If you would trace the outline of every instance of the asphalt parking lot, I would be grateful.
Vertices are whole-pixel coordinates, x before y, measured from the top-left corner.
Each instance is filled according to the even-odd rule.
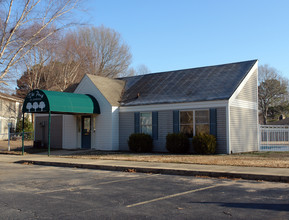
[[[0,162],[0,219],[7,219],[289,219],[289,184],[251,181],[177,176],[136,173],[132,172],[118,172],[41,166],[31,165],[24,165]]]

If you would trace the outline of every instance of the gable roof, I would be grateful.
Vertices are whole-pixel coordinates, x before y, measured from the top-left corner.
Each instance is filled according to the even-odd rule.
[[[23,101],[23,99],[13,95],[11,95],[4,93],[0,92],[0,99],[5,99],[11,101],[18,102],[22,103]]]
[[[174,103],[178,103],[202,101],[223,100],[228,100],[232,95],[257,61],[256,60],[247,61],[227,64],[189,69],[150,74],[144,75],[121,78],[120,79],[126,82],[123,94],[120,101],[120,106],[128,106],[154,104]],[[113,87],[108,86],[110,90]]]
[[[88,74],[87,75],[88,77],[94,84],[99,90],[102,94],[112,106],[118,106],[120,105],[119,101],[121,100],[121,96],[125,85],[125,81],[117,79],[112,79],[105,77]]]

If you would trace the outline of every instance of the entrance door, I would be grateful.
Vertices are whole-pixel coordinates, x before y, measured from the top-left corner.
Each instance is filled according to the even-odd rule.
[[[90,149],[91,147],[91,117],[89,116],[83,116],[82,119],[82,138],[81,140],[82,144],[82,148]]]

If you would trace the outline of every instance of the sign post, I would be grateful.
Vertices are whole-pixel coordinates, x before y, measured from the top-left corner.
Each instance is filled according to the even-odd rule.
[[[24,155],[24,114],[25,114],[23,111],[22,124],[22,155]]]
[[[10,138],[11,134],[10,136],[10,130],[12,126],[12,124],[10,121],[8,124],[8,151],[10,151]]]
[[[51,113],[49,110],[49,114],[48,127],[48,156],[50,156],[50,140],[51,130],[50,132],[51,128]]]

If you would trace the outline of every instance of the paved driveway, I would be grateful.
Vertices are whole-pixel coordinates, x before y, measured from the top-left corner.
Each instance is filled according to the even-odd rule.
[[[69,168],[46,167],[30,165],[24,165],[0,162],[0,219],[122,219],[288,219],[289,213],[289,184],[251,181],[218,179],[136,173],[103,171]]]

